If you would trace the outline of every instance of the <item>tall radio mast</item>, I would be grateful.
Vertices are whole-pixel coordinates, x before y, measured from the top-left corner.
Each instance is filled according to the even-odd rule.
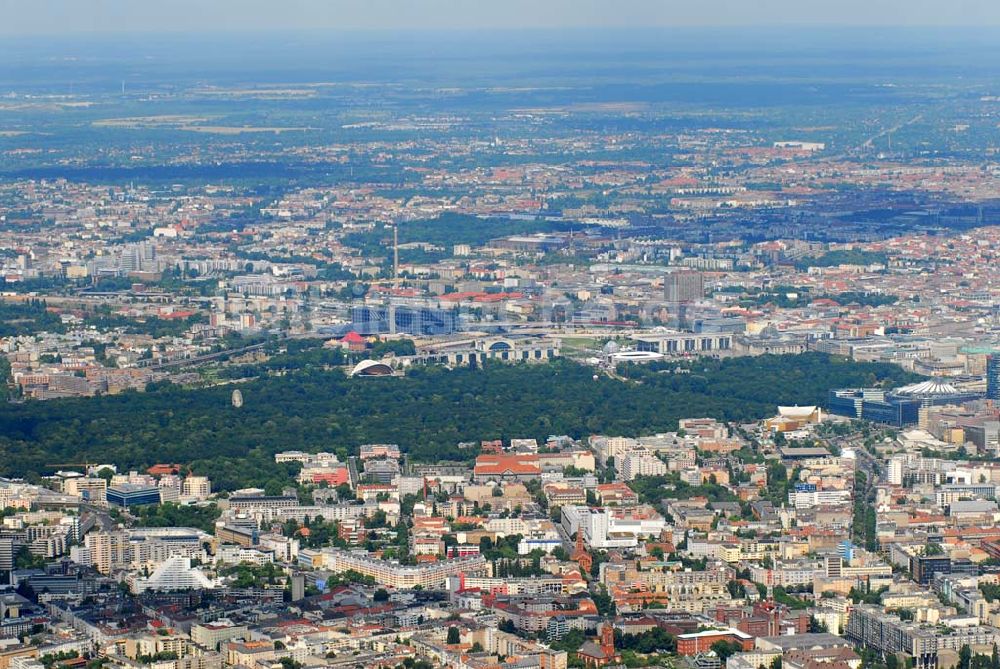
[[[393,226],[394,230],[393,245],[393,252],[394,260],[393,258],[394,281],[394,288],[399,289],[399,270],[398,237],[398,221],[396,221]]]

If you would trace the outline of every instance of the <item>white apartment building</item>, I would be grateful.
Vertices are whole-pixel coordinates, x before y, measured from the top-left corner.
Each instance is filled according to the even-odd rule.
[[[625,453],[622,457],[615,461],[620,463],[619,470],[623,479],[630,482],[639,476],[652,476],[665,475],[668,470],[668,465],[646,449],[637,449]]]
[[[182,496],[186,498],[191,498],[201,500],[208,498],[211,494],[211,482],[209,478],[204,476],[189,476],[183,480],[182,489]]]
[[[657,514],[634,515],[629,513],[618,515],[606,509],[593,509],[582,506],[565,505],[561,508],[563,529],[571,537],[579,530],[583,532],[585,543],[593,549],[629,548],[637,546],[639,537],[658,536],[665,526],[665,520]]]
[[[602,464],[606,464],[609,458],[615,458],[616,460],[625,453],[633,449],[638,445],[636,439],[625,437],[613,437],[595,436],[590,438],[590,444],[596,453],[598,458]]]
[[[889,460],[887,468],[887,482],[891,485],[901,485],[903,481],[903,477],[904,465],[903,458],[899,457],[894,457]]]
[[[375,579],[378,583],[396,588],[410,589],[419,585],[424,588],[436,588],[444,585],[448,577],[463,574],[470,576],[485,576],[488,569],[487,561],[480,556],[409,566],[370,557],[364,554],[353,553],[337,549],[323,549],[323,566],[335,572],[341,572],[352,570]]]
[[[792,491],[788,493],[788,499],[789,505],[793,506],[797,509],[804,509],[819,506],[850,504],[852,494],[850,490],[818,490],[816,491]]]

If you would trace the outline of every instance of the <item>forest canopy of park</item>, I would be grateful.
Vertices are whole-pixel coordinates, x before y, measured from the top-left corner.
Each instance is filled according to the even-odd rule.
[[[400,225],[398,235],[400,245],[417,242],[444,247],[449,255],[452,246],[456,244],[467,244],[480,247],[493,239],[518,234],[549,233],[582,229],[581,224],[563,221],[531,220],[514,220],[503,218],[485,218],[448,212],[433,219],[409,221]],[[343,241],[345,245],[357,248],[372,256],[387,253],[392,239],[391,225],[369,231],[346,234]]]
[[[777,404],[824,404],[830,388],[881,384],[890,387],[908,382],[914,377],[894,365],[858,363],[818,353],[687,362],[689,373],[675,373],[676,363],[629,367],[626,382],[602,376],[595,381],[593,369],[565,360],[539,365],[491,365],[481,369],[411,368],[405,377],[349,378],[340,370],[302,369],[239,384],[245,403],[239,410],[231,405],[232,385],[191,390],[163,383],[144,393],[131,392],[115,396],[0,405],[0,475],[33,477],[53,472],[55,463],[77,462],[112,463],[123,469],[140,469],[157,462],[191,464],[194,472],[210,475],[217,490],[286,481],[296,465],[275,465],[272,454],[289,449],[335,451],[346,457],[364,443],[396,443],[416,461],[468,460],[475,451],[458,449],[459,442],[568,434],[577,439],[591,434],[640,435],[675,429],[678,418],[707,416],[733,421],[755,420],[773,414]]]

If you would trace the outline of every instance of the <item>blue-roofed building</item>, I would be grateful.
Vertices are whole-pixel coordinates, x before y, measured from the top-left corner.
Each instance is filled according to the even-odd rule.
[[[132,484],[122,484],[107,489],[106,498],[108,504],[126,508],[161,503],[160,491],[157,487]]]

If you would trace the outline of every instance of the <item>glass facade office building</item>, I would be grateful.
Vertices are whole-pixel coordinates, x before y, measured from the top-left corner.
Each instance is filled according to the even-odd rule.
[[[153,487],[126,485],[107,488],[106,499],[108,504],[125,508],[136,506],[154,504],[159,504],[161,500],[159,488]]]
[[[987,391],[986,398],[996,401],[1000,401],[1000,353],[989,354],[987,358],[986,373]]]
[[[398,306],[361,306],[352,308],[352,329],[362,335],[390,334],[395,333],[426,336],[451,334],[458,330],[458,317],[456,311],[424,307]]]
[[[830,412],[839,415],[862,419],[896,427],[902,427],[918,423],[920,408],[925,407],[961,403],[981,398],[981,394],[961,391],[939,380],[935,379],[885,392],[876,388],[842,389],[831,391],[828,400],[828,408]]]

